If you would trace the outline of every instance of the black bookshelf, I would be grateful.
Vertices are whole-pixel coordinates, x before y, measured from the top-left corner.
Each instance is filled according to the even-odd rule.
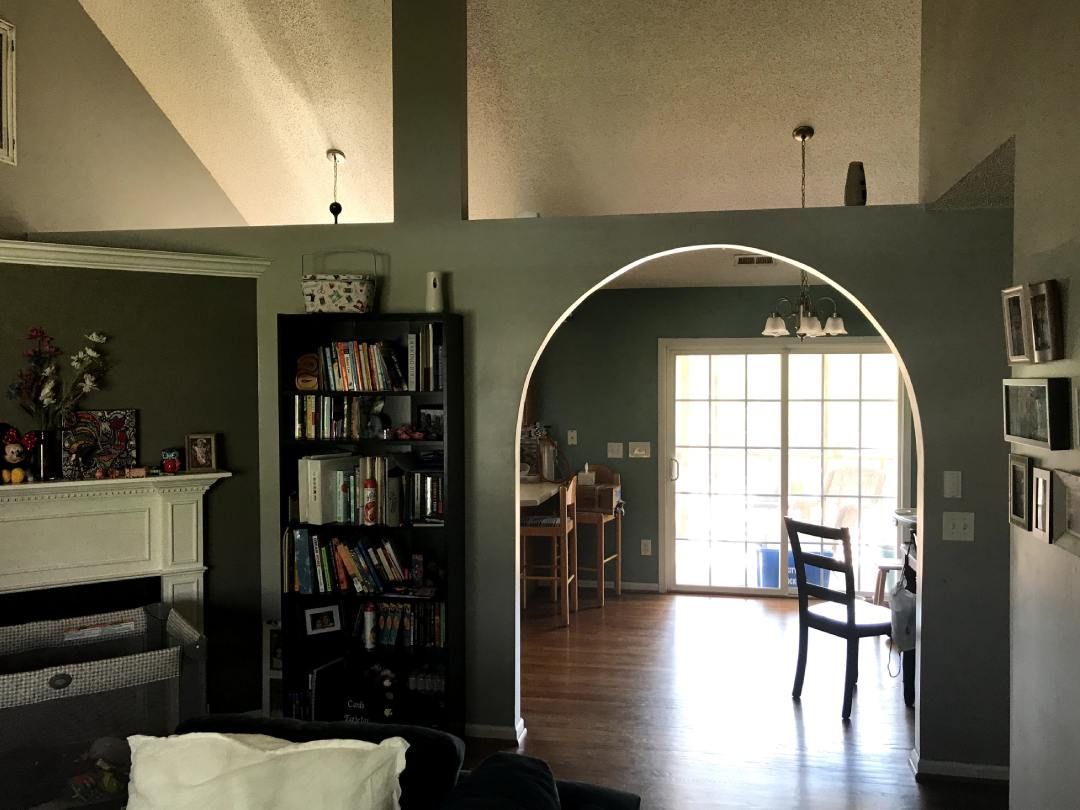
[[[366,314],[278,315],[279,443],[281,484],[283,713],[300,719],[381,721],[425,725],[462,734],[465,719],[463,340],[461,316],[450,314]],[[391,478],[401,477],[401,519],[393,525],[365,525],[359,520],[301,522],[299,512],[299,463],[303,457],[345,452],[360,457],[383,457]],[[423,335],[431,324],[440,350],[428,359],[436,368],[426,390],[402,390],[393,372],[365,387],[391,390],[350,390],[350,381],[362,378],[347,347],[336,372],[323,360],[334,360],[321,349],[351,342],[385,347],[384,372],[396,362],[407,379],[409,334]],[[361,577],[362,592],[342,565],[327,593],[319,591],[316,577],[311,577],[314,592],[301,592],[297,545],[306,553],[311,534],[322,544],[339,543],[359,563],[370,562],[386,540],[407,581]],[[442,438],[402,438],[374,435],[379,426],[344,414],[366,414],[380,400],[394,430],[401,424],[419,425],[420,409],[442,409]],[[409,522],[405,502],[411,505],[420,497],[409,488],[431,480],[439,481],[439,514],[428,522]],[[320,358],[317,388],[299,391],[295,384],[299,357],[314,353]],[[376,644],[370,650],[363,633],[364,610],[368,604],[376,607]],[[310,634],[312,617],[336,611],[341,628]],[[347,436],[312,438],[312,421],[335,431],[348,430]],[[354,489],[348,489],[345,505],[358,506]],[[315,417],[306,412],[315,400]]]

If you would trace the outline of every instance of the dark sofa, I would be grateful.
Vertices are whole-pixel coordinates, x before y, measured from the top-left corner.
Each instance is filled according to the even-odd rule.
[[[465,748],[463,740],[451,734],[423,727],[404,725],[304,721],[276,718],[269,719],[247,715],[208,715],[184,721],[177,727],[176,733],[204,732],[262,734],[296,742],[307,742],[320,739],[355,739],[377,743],[390,737],[401,737],[409,743],[405,769],[400,778],[402,810],[485,810],[490,807],[505,810],[547,810],[552,807],[567,810],[639,810],[641,804],[639,796],[599,786],[554,779],[544,762],[515,754],[497,754],[489,758],[470,774],[461,774]]]

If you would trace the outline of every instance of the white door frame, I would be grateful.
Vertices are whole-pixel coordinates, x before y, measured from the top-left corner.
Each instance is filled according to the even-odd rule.
[[[658,542],[660,592],[675,590],[675,542],[674,511],[667,506],[674,501],[674,409],[675,357],[680,354],[758,353],[763,354],[822,353],[891,353],[884,340],[876,337],[831,337],[805,340],[762,337],[758,338],[700,338],[658,339],[658,504],[659,527]],[[901,503],[909,503],[910,442],[906,425],[910,421],[906,395],[898,374],[898,431],[898,492]],[[790,595],[782,585],[787,579],[781,575],[779,589],[747,588],[727,588],[707,586],[678,586],[679,591],[723,594],[783,596]],[[787,455],[781,452],[781,498],[785,502],[787,482]],[[781,406],[781,445],[787,447],[787,409]],[[787,401],[786,359],[782,365],[781,398]],[[781,561],[786,559],[787,537],[781,532]]]

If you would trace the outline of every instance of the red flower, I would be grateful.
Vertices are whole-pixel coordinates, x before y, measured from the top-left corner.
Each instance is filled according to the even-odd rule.
[[[18,431],[14,428],[10,428],[3,434],[3,443],[8,444],[19,443],[19,438]]]
[[[21,443],[28,452],[32,452],[36,447],[38,443],[38,436],[36,432],[26,432],[21,439]]]

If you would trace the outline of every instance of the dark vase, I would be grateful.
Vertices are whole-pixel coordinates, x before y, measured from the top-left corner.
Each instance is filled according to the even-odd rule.
[[[61,430],[57,428],[46,428],[39,431],[38,437],[37,458],[35,469],[35,478],[39,481],[52,481],[62,478],[62,445]]]
[[[864,166],[862,162],[855,161],[849,164],[845,187],[845,206],[865,206],[867,202],[867,187]]]

